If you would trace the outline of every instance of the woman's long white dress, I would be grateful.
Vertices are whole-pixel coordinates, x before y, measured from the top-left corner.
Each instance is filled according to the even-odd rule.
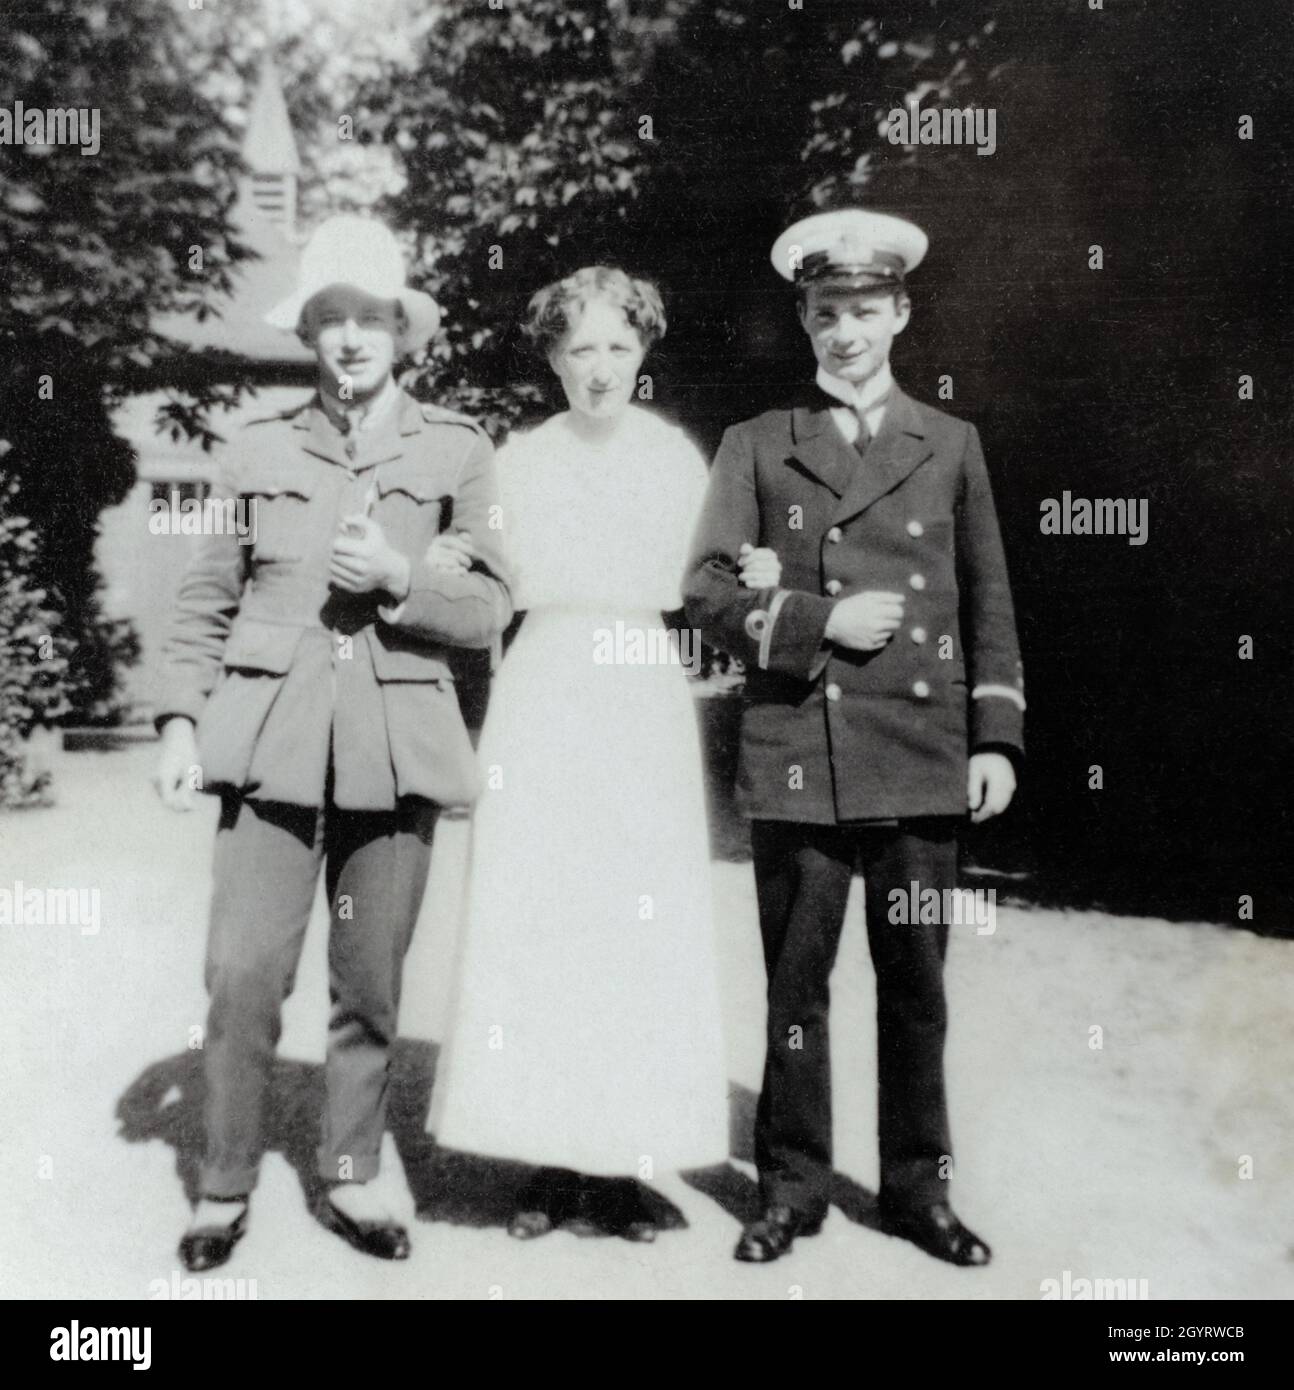
[[[706,484],[705,462],[681,430],[633,406],[609,446],[593,447],[576,434],[565,411],[508,443],[497,456],[507,548],[518,573],[517,607],[529,612],[496,677],[479,750],[488,788],[476,806],[455,1008],[438,1072],[429,1127],[444,1146],[602,1175],[638,1175],[723,1162],[728,1152],[726,1084],[712,924],[708,838],[696,717],[676,644],[662,651],[661,611],[678,608],[686,549]]]

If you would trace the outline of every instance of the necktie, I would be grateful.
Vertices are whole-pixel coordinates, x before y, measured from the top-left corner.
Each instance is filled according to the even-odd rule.
[[[358,406],[344,411],[344,424],[343,433],[346,441],[345,446],[345,451],[349,459],[354,460],[357,450],[357,435],[363,419],[363,412]]]
[[[864,408],[854,407],[854,412],[859,421],[860,429],[858,438],[854,446],[860,455],[864,452],[874,437],[867,422],[867,414],[883,406],[887,406],[891,393],[888,389],[883,395],[872,401]]]
[[[859,431],[853,447],[860,456],[864,455],[867,448],[871,441],[872,437],[867,420],[867,411],[854,406],[854,413],[859,425]]]
[[[851,410],[858,423],[858,435],[852,446],[860,456],[864,454],[873,437],[867,421],[867,414],[888,399],[888,394],[862,408],[853,403],[847,402],[827,392],[819,390],[818,395],[822,405],[830,409],[838,409],[843,408]]]

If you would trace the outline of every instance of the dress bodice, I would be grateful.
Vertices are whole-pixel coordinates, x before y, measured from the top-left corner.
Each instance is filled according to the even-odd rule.
[[[633,407],[609,443],[590,443],[577,434],[564,411],[533,430],[510,438],[497,457],[506,544],[517,578],[517,609],[563,606],[621,610],[672,610],[681,607],[680,588],[688,547],[707,484],[707,469],[699,451],[681,429],[638,407]]]

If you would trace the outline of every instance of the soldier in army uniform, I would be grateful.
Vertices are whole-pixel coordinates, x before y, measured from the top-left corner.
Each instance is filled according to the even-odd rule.
[[[410,1244],[392,1203],[375,1185],[385,1113],[389,1048],[395,1034],[403,960],[421,904],[438,807],[469,802],[478,790],[475,757],[458,705],[450,662],[454,648],[487,648],[508,624],[512,609],[502,560],[491,444],[473,420],[408,397],[391,375],[396,355],[419,348],[437,329],[439,314],[431,297],[407,288],[401,251],[391,232],[372,220],[347,216],[323,223],[303,252],[299,291],[267,317],[313,346],[319,363],[318,392],[299,408],[248,427],[233,444],[216,496],[250,504],[254,540],[223,533],[206,537],[181,586],[164,657],[157,717],[162,743],[156,785],[168,806],[187,809],[194,785],[221,794],[206,972],[210,1009],[204,1045],[207,1149],[201,1177],[202,1197],[179,1251],[189,1270],[225,1262],[243,1231],[261,1154],[261,1123],[285,998],[291,989],[321,864],[331,909],[325,1117],[318,1157],[321,1220],[357,1248],[384,1259],[405,1258]],[[451,533],[472,546],[471,568],[442,563]]]
[[[908,397],[892,380],[888,350],[911,314],[903,278],[925,255],[927,236],[910,222],[858,208],[809,216],[788,229],[773,247],[773,266],[796,287],[800,319],[819,365],[815,387],[795,409],[772,411],[729,428],[718,451],[685,582],[687,615],[708,642],[745,662],[748,672],[738,775],[738,795],[749,818],[768,983],[767,1053],[755,1132],[763,1211],[743,1232],[736,1258],[768,1262],[789,1251],[795,1236],[815,1234],[827,1212],[832,1165],[827,991],[852,875],[861,865],[878,1000],[880,1211],[887,1230],[954,1264],[985,1264],[989,1247],[960,1222],[946,1199],[950,1154],[942,1059],[946,1020],[942,973],[949,924],[891,922],[891,892],[955,887],[959,823],[999,814],[1011,801],[1022,744],[1023,686],[1010,590],[987,473],[975,427]],[[741,584],[741,557],[773,549],[781,568],[758,590]]]

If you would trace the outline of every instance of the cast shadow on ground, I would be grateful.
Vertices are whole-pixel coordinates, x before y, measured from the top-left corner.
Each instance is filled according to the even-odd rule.
[[[738,1223],[743,1224],[759,1216],[760,1204],[758,1185],[730,1162],[685,1174],[687,1184],[710,1198]],[[754,1164],[754,1123],[758,1097],[756,1093],[736,1083],[729,1083],[729,1150],[731,1158]],[[832,1179],[831,1202],[851,1222],[876,1230],[881,1230],[875,1194],[844,1174],[835,1172]]]
[[[400,1039],[393,1048],[388,1127],[398,1151],[419,1220],[483,1228],[507,1226],[516,1194],[533,1171],[528,1165],[441,1148],[425,1130],[439,1049],[429,1042]],[[120,1138],[132,1143],[160,1140],[174,1148],[177,1174],[189,1203],[197,1202],[203,1138],[204,1083],[200,1051],[167,1057],[142,1071],[116,1105]],[[324,1187],[314,1169],[324,1095],[324,1069],[318,1064],[280,1059],[275,1062],[270,1101],[266,1108],[265,1152],[282,1154],[298,1177],[305,1207],[312,1210]],[[757,1184],[729,1162],[684,1174],[686,1182],[742,1224],[759,1214]],[[730,1087],[730,1154],[751,1162],[756,1094],[734,1083]],[[877,1230],[874,1194],[841,1174],[834,1175],[832,1201],[849,1220]]]

